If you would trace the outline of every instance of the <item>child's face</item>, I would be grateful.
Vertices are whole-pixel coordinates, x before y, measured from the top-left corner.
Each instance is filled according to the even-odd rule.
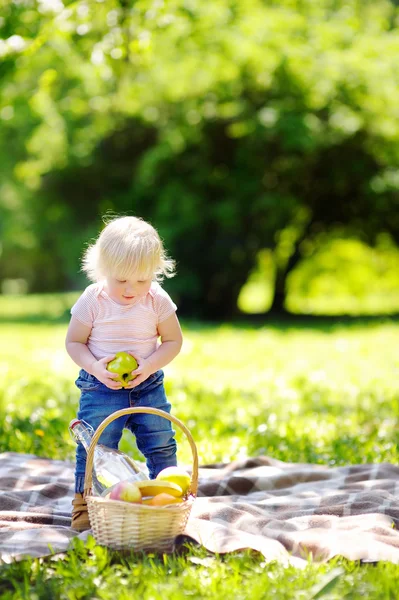
[[[106,277],[106,289],[109,296],[118,303],[124,305],[128,305],[134,302],[137,298],[146,296],[150,289],[152,281],[152,278],[145,279],[138,276],[133,276],[128,279],[119,279],[116,277]]]

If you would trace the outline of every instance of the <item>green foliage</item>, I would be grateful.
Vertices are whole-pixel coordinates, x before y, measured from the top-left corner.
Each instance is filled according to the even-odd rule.
[[[373,249],[357,239],[343,239],[337,232],[337,236],[323,235],[314,241],[307,240],[303,243],[301,263],[288,275],[286,294],[286,306],[290,312],[317,315],[367,315],[399,313],[399,252],[387,236],[381,236]],[[258,256],[258,263],[240,292],[237,304],[243,313],[262,313],[269,311],[273,298],[273,282],[275,269],[272,252],[268,251],[261,251]]]
[[[140,0],[132,4],[116,0],[39,3],[29,0],[8,3],[0,24],[0,51],[5,60],[0,95],[0,167],[1,171],[0,212],[4,244],[0,278],[25,277],[31,291],[79,288],[84,280],[75,275],[82,246],[99,229],[99,216],[107,210],[139,214],[155,223],[179,266],[179,276],[169,284],[184,313],[226,318],[237,310],[237,298],[261,248],[275,251],[277,308],[283,305],[287,275],[299,260],[301,242],[316,240],[321,232],[337,229],[373,243],[381,230],[399,241],[399,217],[397,212],[399,137],[396,101],[399,81],[396,59],[399,46],[397,6],[387,0],[372,1],[251,1],[237,4],[234,0],[153,2]]]
[[[287,306],[290,311],[317,314],[378,314],[399,312],[399,252],[386,237],[381,237],[373,249],[356,240],[329,239],[326,243],[320,244],[316,252],[308,247],[308,256],[289,277],[288,285]]]

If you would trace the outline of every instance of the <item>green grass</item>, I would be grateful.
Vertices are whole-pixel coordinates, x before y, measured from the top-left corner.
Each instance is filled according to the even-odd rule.
[[[188,425],[196,441],[201,463],[232,460],[240,457],[265,454],[284,460],[325,463],[333,465],[385,461],[399,463],[397,423],[399,395],[399,355],[397,349],[399,323],[388,319],[356,321],[320,320],[275,322],[266,320],[260,325],[183,323],[185,342],[181,355],[166,369],[167,390],[176,415]],[[172,598],[220,598],[228,591],[232,598],[311,599],[366,598],[397,599],[398,566],[387,563],[364,565],[341,559],[325,564],[309,564],[303,569],[267,563],[262,556],[249,551],[225,556],[212,556],[204,549],[188,545],[178,554],[167,556],[116,553],[96,546],[91,539],[85,544],[77,541],[73,549],[61,557],[20,561],[0,568],[0,598],[5,599],[24,598],[107,599],[136,597],[145,600]],[[0,306],[9,319],[0,324],[1,343],[0,354],[0,451],[33,452],[37,455],[74,460],[74,445],[67,431],[68,421],[77,413],[78,391],[73,384],[78,370],[64,351],[68,296],[25,298],[23,308],[0,297]],[[188,463],[191,457],[188,444],[179,436],[179,462]],[[124,434],[122,449],[138,456],[133,439]]]

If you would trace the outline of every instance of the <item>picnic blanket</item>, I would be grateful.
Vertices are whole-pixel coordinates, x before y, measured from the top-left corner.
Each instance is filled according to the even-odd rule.
[[[338,467],[310,464],[286,463],[264,456],[223,464],[217,464],[201,467],[199,471],[199,490],[185,533],[177,541],[192,540],[213,552],[224,553],[250,548],[262,553],[267,561],[278,561],[288,564],[305,565],[309,557],[316,561],[325,561],[338,554],[352,560],[399,562],[399,466],[391,464],[362,464]],[[31,455],[7,452],[0,455],[0,559],[5,562],[30,557],[44,556],[67,550],[72,538],[77,536],[85,540],[91,532],[76,533],[70,527],[70,513],[73,494],[73,463],[42,458]]]

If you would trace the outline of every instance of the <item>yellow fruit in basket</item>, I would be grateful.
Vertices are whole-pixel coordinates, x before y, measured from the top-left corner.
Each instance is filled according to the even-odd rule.
[[[142,497],[141,492],[136,483],[127,481],[121,481],[112,489],[108,497],[113,500],[117,500],[134,503],[142,503]]]
[[[174,497],[180,497],[183,495],[183,491],[181,487],[174,483],[166,481],[161,481],[156,479],[154,480],[144,480],[135,482],[135,486],[136,484],[140,490],[142,497],[149,496],[155,496],[161,493],[166,493]]]
[[[150,505],[152,503],[153,497],[143,497],[142,502],[143,505]]]
[[[156,506],[165,506],[173,504],[177,504],[182,502],[182,498],[178,498],[170,495],[171,494],[165,493],[160,493],[151,498],[151,499],[148,503],[149,505]]]
[[[156,480],[161,480],[161,481],[174,483],[181,487],[184,495],[187,493],[190,487],[191,481],[190,475],[183,469],[177,466],[171,466],[162,470],[157,476]]]

